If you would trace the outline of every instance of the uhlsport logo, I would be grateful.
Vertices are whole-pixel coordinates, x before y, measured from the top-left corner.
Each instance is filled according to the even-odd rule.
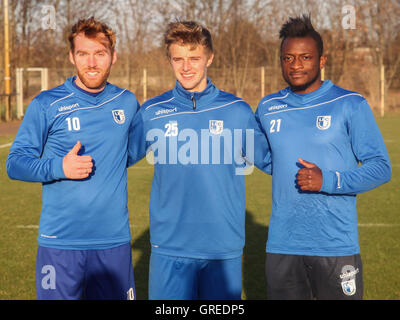
[[[270,106],[268,109],[268,111],[275,111],[283,109],[288,107],[288,105],[286,104],[281,104],[283,105],[278,105]]]
[[[170,113],[177,112],[177,108],[175,107],[176,108],[168,109],[162,109],[155,112],[155,114],[156,116],[169,114]]]
[[[223,132],[224,126],[223,120],[209,120],[209,127],[210,133],[217,135],[221,134]]]
[[[69,111],[75,108],[79,107],[79,103],[75,103],[70,105],[64,106],[60,106],[58,109],[59,112],[68,111]]]
[[[125,117],[124,110],[120,109],[116,110],[112,110],[113,117],[115,122],[118,124],[123,124],[125,121]]]
[[[328,129],[331,125],[331,116],[318,116],[317,118],[316,125],[319,130],[324,130]]]
[[[340,277],[342,281],[341,282],[342,289],[344,294],[348,296],[353,296],[356,292],[356,280],[355,282],[356,275],[359,271],[359,268],[355,269],[354,266],[349,265],[345,265],[342,269],[341,272]]]

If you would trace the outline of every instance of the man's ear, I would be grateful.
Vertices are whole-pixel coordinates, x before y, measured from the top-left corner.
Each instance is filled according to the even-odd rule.
[[[116,63],[117,61],[117,53],[115,49],[112,54],[112,65]]]
[[[215,54],[211,53],[207,61],[207,67],[208,67],[212,64],[214,56],[214,55]]]
[[[327,56],[324,56],[324,55],[320,57],[320,69],[323,69],[325,66],[327,60]]]
[[[69,59],[72,64],[75,65],[75,63],[72,51],[70,49],[69,54]]]

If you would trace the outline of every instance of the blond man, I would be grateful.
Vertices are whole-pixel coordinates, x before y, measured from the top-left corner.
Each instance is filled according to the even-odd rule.
[[[261,132],[250,107],[243,99],[218,89],[206,75],[214,56],[210,31],[193,21],[180,21],[169,24],[164,36],[167,57],[177,80],[173,89],[144,103],[134,121],[134,133],[136,141],[134,161],[138,161],[151,149],[154,154],[154,176],[150,200],[150,237],[152,247],[150,262],[149,299],[241,299],[242,280],[241,271],[241,260],[245,238],[245,192],[244,173],[248,163],[253,163],[260,167],[268,164],[268,145],[265,137]]]

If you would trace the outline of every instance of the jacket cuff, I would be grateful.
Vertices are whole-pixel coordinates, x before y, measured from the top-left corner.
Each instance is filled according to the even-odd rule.
[[[322,172],[323,181],[322,184],[320,191],[322,192],[329,193],[334,193],[335,189],[336,191],[337,178],[337,174],[334,172],[333,171],[321,170]]]
[[[57,157],[59,158],[54,158],[52,162],[52,171],[54,179],[65,179],[66,177],[63,170],[63,157]]]

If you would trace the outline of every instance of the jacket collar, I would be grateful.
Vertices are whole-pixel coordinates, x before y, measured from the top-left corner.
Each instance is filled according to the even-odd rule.
[[[210,78],[207,78],[207,86],[203,91],[199,92],[190,92],[183,88],[179,81],[176,81],[176,85],[173,90],[173,94],[176,99],[181,102],[186,106],[193,107],[193,98],[196,104],[196,108],[200,108],[206,106],[219,94],[219,90],[212,82]]]
[[[75,87],[73,83],[76,79],[76,75],[74,76],[66,79],[65,83],[64,84],[70,92],[73,92],[75,96],[79,97],[79,98],[84,100],[91,104],[97,104],[103,101],[105,97],[106,97],[111,93],[113,93],[114,89],[112,85],[111,84],[107,82],[105,87],[101,93],[100,93],[96,96],[92,96]]]
[[[333,83],[329,80],[325,80],[320,87],[316,90],[312,92],[304,94],[298,94],[294,92],[288,87],[282,90],[281,89],[281,94],[284,95],[288,94],[287,101],[296,105],[298,104],[303,105],[309,103],[314,100],[319,98],[324,95],[333,87]]]

